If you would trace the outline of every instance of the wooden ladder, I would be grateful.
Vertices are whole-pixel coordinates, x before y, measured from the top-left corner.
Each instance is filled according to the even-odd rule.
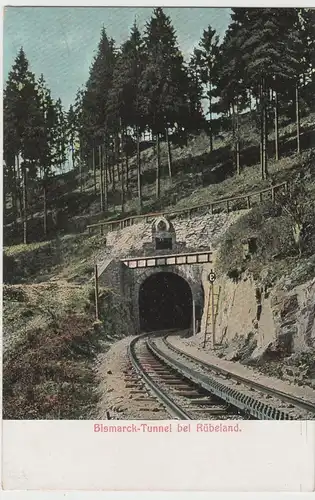
[[[213,350],[216,344],[215,337],[215,332],[216,322],[218,314],[219,300],[221,288],[220,286],[217,292],[215,284],[210,284],[209,290],[207,312],[205,329],[204,342],[203,347],[205,347],[207,342],[211,342]]]

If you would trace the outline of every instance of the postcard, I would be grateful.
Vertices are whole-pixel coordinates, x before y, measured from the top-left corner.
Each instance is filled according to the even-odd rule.
[[[4,8],[3,177],[3,358],[2,486],[5,490],[202,491],[313,491],[315,486],[315,121],[315,10],[310,8],[202,7],[10,7]]]

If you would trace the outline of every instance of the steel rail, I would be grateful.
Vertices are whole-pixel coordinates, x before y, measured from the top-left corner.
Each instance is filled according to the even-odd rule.
[[[165,363],[191,381],[203,388],[208,392],[211,393],[245,413],[250,415],[260,420],[295,420],[286,410],[276,408],[270,404],[265,403],[256,397],[245,394],[220,382],[211,376],[203,374],[187,366],[161,350],[151,341],[147,341],[150,350]]]
[[[315,419],[315,403],[310,402],[295,396],[292,396],[277,389],[268,388],[264,384],[257,382],[249,380],[243,376],[232,373],[225,369],[204,361],[190,354],[189,354],[174,346],[168,341],[166,337],[163,337],[163,341],[166,346],[178,354],[184,356],[188,359],[198,363],[199,365],[212,370],[220,374],[231,377],[230,378],[243,383],[250,387],[264,392],[265,393],[278,398],[287,403],[292,404],[296,407],[313,413]]]
[[[161,402],[166,409],[173,417],[184,420],[192,420],[191,416],[186,412],[176,403],[170,398],[168,396],[165,391],[158,386],[151,377],[145,370],[142,366],[140,361],[137,355],[135,347],[138,342],[148,336],[147,332],[138,336],[131,341],[128,347],[128,351],[129,357],[133,367],[139,374],[145,383],[151,390],[156,398]]]

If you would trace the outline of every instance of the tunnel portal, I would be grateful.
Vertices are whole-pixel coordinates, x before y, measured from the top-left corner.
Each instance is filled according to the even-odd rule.
[[[139,293],[139,305],[140,327],[141,331],[152,331],[176,328],[185,329],[190,327],[192,320],[192,294],[190,286],[185,279],[171,272],[159,272],[150,276],[142,283]]]

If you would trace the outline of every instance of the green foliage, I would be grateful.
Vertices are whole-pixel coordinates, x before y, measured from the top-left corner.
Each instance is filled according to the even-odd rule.
[[[123,303],[108,290],[101,295],[100,303],[103,322],[96,329],[93,325],[94,307],[90,301],[88,288],[61,286],[57,284],[41,286],[4,287],[4,301],[5,313],[4,326],[9,344],[5,350],[3,362],[3,417],[7,419],[82,419],[93,418],[97,401],[95,364],[97,355],[110,345],[106,338],[120,338],[131,333],[128,327],[129,311]],[[14,328],[10,325],[14,317]],[[31,309],[33,316],[27,314]],[[51,300],[52,292],[55,298]]]
[[[237,278],[246,270],[252,273],[256,279],[261,279],[262,273],[274,279],[279,278],[283,274],[287,274],[303,257],[307,259],[314,254],[315,246],[315,218],[314,201],[311,193],[306,187],[303,181],[297,181],[289,194],[277,194],[276,204],[269,203],[256,207],[238,220],[226,233],[223,238],[219,253],[219,270],[232,278]],[[244,246],[251,238],[255,238],[257,249],[252,255],[244,254]]]
[[[296,257],[296,251],[290,223],[289,219],[285,216],[281,215],[281,211],[269,202],[254,209],[242,217],[233,225],[228,230],[224,236],[219,251],[219,271],[233,277],[238,277],[246,270],[252,273],[256,279],[259,279],[261,271],[276,263],[280,260],[290,259]],[[251,238],[256,239],[257,251],[248,257],[244,253],[244,247]]]
[[[161,7],[154,9],[153,15],[146,26],[144,37],[145,41],[146,59],[146,64],[142,76],[140,86],[140,90],[143,95],[143,102],[142,111],[146,118],[146,122],[148,126],[154,133],[164,133],[166,127],[173,127],[176,122],[179,126],[185,123],[187,127],[188,101],[188,79],[186,70],[183,63],[183,57],[178,47],[175,30],[171,23],[170,17],[166,16]]]
[[[305,181],[301,180],[295,182],[288,194],[282,196],[278,203],[283,213],[286,214],[290,221],[294,241],[300,257],[305,253],[311,253],[314,251],[315,235],[315,201],[312,197],[312,194],[307,187]]]
[[[145,204],[163,205],[166,193],[159,192],[165,176],[159,157],[165,140],[167,149],[168,173],[171,183],[176,171],[174,164],[174,146],[187,144],[190,136],[206,129],[210,138],[210,151],[214,150],[208,164],[208,173],[203,180],[204,185],[213,181],[212,166],[216,163],[221,170],[221,150],[225,155],[223,178],[236,170],[239,176],[246,165],[257,163],[260,154],[262,181],[269,177],[273,151],[270,138],[278,139],[275,156],[277,160],[295,147],[299,155],[308,140],[302,130],[300,118],[314,107],[314,13],[311,9],[233,8],[230,24],[221,42],[211,25],[204,29],[199,43],[193,50],[189,63],[185,62],[178,43],[176,31],[169,16],[159,7],[154,10],[142,34],[134,24],[127,40],[118,48],[103,28],[87,82],[77,93],[75,101],[66,115],[59,100],[53,100],[42,75],[36,83],[23,50],[19,51],[6,85],[4,95],[4,170],[5,218],[16,238],[21,236],[20,226],[24,221],[24,229],[31,228],[33,215],[43,211],[43,236],[49,238],[49,212],[63,201],[61,193],[50,193],[52,177],[63,168],[67,155],[68,142],[72,153],[72,166],[80,169],[80,203],[85,206],[84,182],[91,183],[96,197],[101,192],[101,212],[105,213],[119,205],[123,214],[133,194],[133,186],[137,184],[137,210],[141,212]],[[156,160],[155,176],[157,200],[147,203],[144,188],[150,178],[143,149],[143,134],[148,132],[160,142],[154,153]],[[296,143],[287,144],[287,137],[273,130],[278,119],[279,124],[296,121],[290,126],[296,136]],[[209,120],[207,125],[203,106],[204,97],[209,101]],[[250,131],[243,113],[250,108]],[[136,171],[131,167],[130,155],[136,154]],[[199,170],[192,157],[189,170]],[[180,173],[185,175],[187,162],[182,162]],[[68,192],[73,189],[69,179]],[[220,116],[214,120],[213,113]]]

